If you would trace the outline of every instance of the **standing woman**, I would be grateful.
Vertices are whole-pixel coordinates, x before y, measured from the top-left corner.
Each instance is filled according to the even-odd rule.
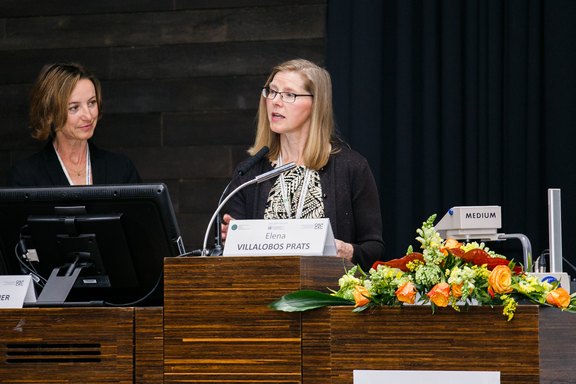
[[[228,213],[223,216],[222,234],[224,240],[230,219],[250,219],[329,218],[335,235],[338,255],[360,266],[364,271],[368,271],[375,261],[383,259],[384,248],[379,196],[373,175],[365,158],[336,137],[332,105],[332,89],[330,75],[326,70],[307,60],[297,59],[282,63],[274,68],[261,91],[256,138],[249,152],[252,156],[264,146],[269,146],[269,154],[230,186],[230,190],[262,173],[289,162],[294,162],[299,166],[275,179],[245,188],[232,197],[227,205]]]
[[[101,85],[98,79],[78,63],[52,64],[43,67],[31,91],[29,121],[33,138],[47,142],[43,150],[16,163],[9,171],[7,185],[17,187],[110,184],[139,183],[141,179],[131,160],[124,156],[99,149],[90,140],[93,136],[98,121],[101,117],[102,103]]]

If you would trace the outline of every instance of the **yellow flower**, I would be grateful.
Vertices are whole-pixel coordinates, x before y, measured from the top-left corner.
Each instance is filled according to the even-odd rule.
[[[503,310],[503,314],[508,317],[507,318],[508,321],[512,320],[514,316],[517,306],[518,305],[514,298],[507,295],[503,295],[502,298],[504,307]]]
[[[493,292],[497,294],[501,294],[508,293],[512,291],[511,285],[512,277],[512,272],[507,265],[497,265],[491,272],[488,278],[489,287],[491,288]]]
[[[399,301],[411,304],[414,304],[416,295],[416,288],[412,282],[406,282],[395,291],[395,294]]]
[[[427,295],[434,304],[439,307],[445,307],[448,305],[449,301],[450,289],[450,285],[444,282],[442,282],[435,285],[427,294]]]

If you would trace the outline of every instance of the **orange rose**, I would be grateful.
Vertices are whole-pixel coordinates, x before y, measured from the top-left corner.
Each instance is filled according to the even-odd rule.
[[[511,284],[512,276],[512,272],[507,265],[497,265],[490,273],[488,280],[489,286],[495,294],[501,294],[508,293],[512,291]]]
[[[413,283],[411,282],[406,282],[395,291],[395,294],[399,301],[411,304],[414,304],[416,295],[416,289]]]
[[[462,246],[462,243],[461,243],[455,239],[451,238],[449,238],[445,241],[444,246],[446,248],[451,249],[458,248]]]
[[[452,284],[451,286],[452,294],[455,298],[459,298],[462,297],[462,289],[463,283],[459,284]]]
[[[355,307],[360,307],[365,305],[369,303],[370,301],[370,295],[367,289],[363,286],[357,285],[353,294],[354,296],[355,304],[356,302]]]
[[[566,308],[569,306],[571,299],[570,294],[563,288],[557,288],[548,293],[546,298],[546,302],[557,307],[562,308]]]
[[[439,307],[445,307],[449,304],[450,286],[448,283],[443,282],[435,285],[427,294],[427,295],[434,304]]]
[[[461,243],[456,240],[452,238],[450,238],[445,241],[444,245],[441,249],[441,252],[446,255],[448,251],[459,250],[462,245],[462,243]]]

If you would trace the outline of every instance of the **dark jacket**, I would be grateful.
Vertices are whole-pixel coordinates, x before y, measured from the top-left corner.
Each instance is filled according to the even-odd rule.
[[[384,252],[384,245],[382,235],[382,222],[379,197],[374,178],[366,159],[356,152],[346,147],[342,147],[339,153],[331,155],[328,164],[319,171],[324,201],[325,216],[329,218],[332,226],[335,238],[353,244],[354,250],[353,262],[359,265],[364,271],[368,271],[374,262],[378,260],[383,260]],[[231,198],[222,213],[229,213],[234,219],[262,219],[269,193],[276,179],[272,179],[259,184],[248,185]],[[269,171],[272,167],[268,159],[263,159],[251,168],[244,176],[240,176],[233,180],[228,191],[233,191],[236,187],[262,173]]]
[[[7,181],[7,186],[12,187],[57,186],[65,186],[70,185],[62,168],[55,151],[52,142],[48,142],[46,146],[39,152],[29,157],[19,161],[9,170]],[[119,184],[140,183],[141,179],[138,172],[130,159],[123,155],[114,153],[97,148],[93,143],[89,142],[90,159],[92,170],[92,180],[93,184]]]

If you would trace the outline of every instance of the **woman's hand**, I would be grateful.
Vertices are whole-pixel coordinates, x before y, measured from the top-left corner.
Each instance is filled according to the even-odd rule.
[[[351,262],[352,262],[353,252],[354,250],[352,244],[336,239],[335,241],[336,245],[337,252],[337,256],[341,257]]]
[[[223,244],[226,238],[229,224],[232,219],[233,221],[233,218],[228,214],[224,214],[222,219],[221,230],[221,237]]]

